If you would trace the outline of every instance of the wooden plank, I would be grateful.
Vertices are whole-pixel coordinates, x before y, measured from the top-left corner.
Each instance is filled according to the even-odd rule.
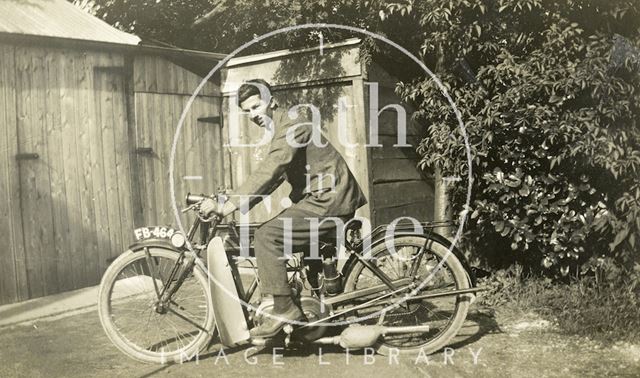
[[[381,136],[385,135],[390,136],[396,136],[401,128],[401,119],[396,109],[388,108],[378,114],[378,135]],[[404,114],[405,116],[404,128],[407,142],[414,139],[418,132],[415,127],[410,127],[409,118],[412,115],[405,110]],[[370,117],[376,116],[375,114],[371,114]],[[383,109],[381,105],[379,109]]]
[[[350,167],[356,178],[364,194],[369,202],[372,195],[372,165],[369,148],[365,146],[368,139],[368,129],[369,115],[365,107],[365,103],[368,103],[368,95],[365,91],[364,81],[361,77],[353,80],[351,92],[351,96],[354,106],[352,109],[353,113],[353,134],[357,137],[356,141],[359,149],[355,166]],[[371,206],[369,203],[357,210],[356,215],[362,217],[372,220]],[[374,178],[376,173],[373,173]]]
[[[165,188],[167,195],[167,202],[165,206],[167,210],[167,218],[165,223],[175,225],[175,215],[171,205],[174,200],[178,208],[184,206],[184,199],[187,192],[198,192],[202,184],[200,180],[185,180],[184,176],[197,176],[202,174],[197,168],[198,157],[197,155],[198,149],[194,134],[194,115],[199,110],[195,101],[185,119],[179,136],[176,142],[176,151],[173,162],[174,166],[173,178],[174,182],[174,197],[171,197],[169,175],[169,168],[171,160],[171,149],[176,133],[179,119],[184,109],[187,100],[187,96],[170,95],[162,95],[170,105],[170,121],[167,127],[168,134],[167,135],[166,146],[167,158],[165,164],[165,169],[167,173]],[[183,221],[187,218],[182,217]]]
[[[174,172],[174,178],[176,185],[176,195],[175,199],[179,206],[183,206],[185,197],[188,192],[197,193],[210,193],[214,189],[205,184],[205,173],[203,170],[201,148],[202,141],[198,138],[204,138],[204,135],[198,133],[201,123],[196,120],[203,112],[203,105],[200,98],[196,98],[188,112],[180,137],[179,141],[182,148],[181,155],[176,155],[175,166],[180,168],[181,172]],[[174,113],[175,115],[173,130],[175,132],[179,118],[186,106],[189,97],[185,95],[181,96],[173,96],[176,109]],[[202,180],[184,180],[183,176],[202,176]]]
[[[229,97],[223,97],[221,113],[222,119],[221,130],[220,134],[223,158],[224,186],[228,188],[233,188],[235,178],[235,174],[232,163],[232,153],[231,148],[223,146],[228,145],[230,132],[229,129],[229,114],[228,110],[229,102]]]
[[[379,143],[382,144],[382,147],[369,147],[371,154],[372,159],[395,159],[399,158],[410,159],[416,161],[420,158],[419,157],[414,147],[395,147],[392,145],[397,144],[397,140],[395,136],[379,136]]]
[[[383,160],[377,160],[373,161],[373,184],[385,182],[416,180],[421,180],[423,176],[413,161],[405,159],[387,159]]]
[[[206,175],[205,183],[209,187],[214,188],[218,186],[225,186],[224,181],[224,160],[221,135],[222,131],[220,124],[204,124],[199,123],[198,128],[204,137],[202,139],[204,144],[201,146],[202,170]],[[204,113],[220,116],[221,98],[207,98],[203,97],[202,102],[205,108]]]
[[[400,217],[410,216],[420,221],[428,221],[433,220],[433,202],[416,202],[418,203],[407,204],[395,207],[391,207],[382,209],[373,209],[375,225],[386,224],[390,223]]]
[[[180,81],[180,86],[176,87],[175,90],[178,93],[182,93],[190,95],[193,94],[198,85],[202,79],[202,78],[183,68],[174,64],[170,64],[174,67],[174,72],[178,77]],[[207,83],[198,94],[199,96],[211,94],[209,88],[210,83]]]
[[[171,85],[170,81],[171,79],[171,73],[167,71],[167,66],[164,60],[160,59],[156,56],[149,56],[149,60],[151,63],[152,68],[153,66],[152,72],[155,76],[156,87],[153,92],[158,93],[167,93],[170,89]]]
[[[215,78],[219,76],[219,70],[218,73],[205,83],[201,90],[198,94],[199,96],[216,97],[221,97],[221,89],[219,83],[215,83]],[[191,95],[204,78],[184,68],[177,66],[179,71],[182,71],[184,76],[192,79],[185,81],[187,85],[184,89],[185,94]],[[212,64],[209,70],[214,68],[215,64]]]
[[[168,80],[168,87],[161,93],[172,94],[192,95],[203,79],[202,77],[168,59],[158,57],[157,59],[163,62],[164,72],[160,73]],[[198,94],[199,97],[203,96],[220,97],[220,90],[219,85],[211,81],[205,83],[202,89]],[[213,63],[210,69],[214,67]]]
[[[143,214],[144,224],[152,224],[157,217],[156,212],[157,208],[154,187],[155,183],[154,172],[154,157],[150,156],[139,156],[139,160],[142,178],[141,195],[141,199],[143,210]],[[135,93],[135,99],[136,105],[135,109],[136,115],[137,147],[153,147],[150,132],[151,125],[153,121],[151,116],[155,113],[150,113],[150,108],[152,104],[152,95],[145,93]]]
[[[121,80],[121,78],[116,78],[112,75],[100,75],[96,77],[96,91],[99,95],[100,104],[99,107],[101,125],[102,143],[102,155],[104,170],[104,177],[107,201],[109,205],[107,209],[107,217],[109,228],[110,249],[108,253],[110,257],[121,251],[122,237],[123,232],[121,222],[122,217],[119,193],[118,173],[117,164],[117,150],[116,127],[125,127],[122,125],[118,125],[118,121],[115,115],[114,101],[117,101],[114,92],[114,86],[118,86],[113,80]],[[110,55],[106,60],[111,61],[113,60]]]
[[[20,176],[21,180],[20,187],[23,198],[22,204],[24,232],[28,236],[25,240],[25,250],[27,277],[29,284],[29,298],[39,297],[45,294],[44,281],[41,270],[42,266],[40,244],[38,238],[37,229],[36,206],[37,190],[36,183],[37,175],[36,160],[20,162]],[[17,81],[16,85],[18,94],[17,103],[18,114],[19,152],[31,152],[38,151],[39,145],[34,125],[37,114],[34,103],[35,99],[34,89],[35,85],[33,78],[34,65],[32,59],[32,53],[29,48],[19,47],[16,52]]]
[[[202,186],[201,190],[212,192],[216,190],[218,186],[224,186],[223,167],[223,159],[220,135],[221,129],[220,125],[200,122],[198,119],[205,115],[212,115],[219,114],[220,110],[217,98],[203,97],[198,97],[195,105],[198,111],[194,113],[193,123],[195,138],[194,143],[197,143],[196,157],[200,163],[198,168],[203,176]]]
[[[31,60],[31,82],[29,103],[31,135],[33,139],[34,152],[40,154],[40,159],[34,160],[30,164],[35,173],[35,186],[25,190],[32,190],[35,195],[34,202],[30,204],[31,217],[35,221],[30,225],[33,233],[38,240],[33,243],[35,249],[31,251],[35,267],[40,270],[39,276],[42,280],[43,295],[51,294],[58,292],[56,261],[56,256],[51,255],[55,253],[53,231],[53,219],[51,203],[51,188],[49,174],[49,160],[47,152],[48,145],[47,141],[46,118],[47,109],[46,96],[47,85],[46,78],[46,64],[45,60],[46,50],[42,49],[28,49]]]
[[[161,185],[161,181],[163,176],[161,166],[159,162],[162,157],[162,153],[161,148],[162,144],[162,140],[161,132],[163,127],[162,120],[163,111],[161,103],[155,94],[149,94],[149,102],[146,110],[149,116],[148,128],[150,139],[150,144],[154,150],[154,155],[149,157],[149,162],[152,166],[153,178],[153,185],[149,186],[155,200],[153,204],[153,218],[149,220],[149,225],[158,224],[162,215],[162,210],[160,207],[163,201],[159,190]]]
[[[16,111],[16,75],[13,46],[0,44],[0,107],[5,110],[0,114],[0,122],[6,126],[0,129],[0,233],[8,238],[7,248],[0,249],[0,259],[6,263],[0,265],[0,304],[14,303],[20,300],[27,299],[28,289],[24,264],[24,241],[22,233],[22,222],[20,208],[20,202],[18,174],[18,164],[14,157],[18,151]]]
[[[48,105],[46,101],[46,90],[48,86],[46,75],[46,49],[31,49],[33,68],[33,81],[34,85],[32,109],[35,113],[33,119],[33,133],[37,141],[36,151],[40,154],[40,159],[36,160],[35,166],[37,171],[36,183],[37,193],[36,205],[37,213],[33,215],[37,220],[40,247],[41,268],[44,281],[44,295],[58,293],[55,261],[51,255],[53,243],[53,221],[51,211],[51,189],[49,173],[49,164],[46,117]]]
[[[78,165],[75,130],[79,121],[76,116],[77,96],[77,82],[75,72],[80,57],[78,53],[72,52],[64,55],[60,62],[60,95],[61,107],[60,111],[61,127],[61,135],[65,145],[62,151],[62,156],[64,169],[63,173],[65,180],[65,206],[67,210],[68,221],[71,233],[64,235],[68,241],[70,247],[61,252],[62,264],[70,268],[69,274],[62,278],[62,286],[66,288],[71,287],[75,289],[81,287],[82,275],[82,262],[80,257],[82,245],[81,233],[75,231],[79,225],[82,225],[82,216],[80,206],[80,191],[77,178],[81,174]]]
[[[72,179],[75,183],[77,194],[77,201],[69,202],[69,206],[77,208],[77,218],[71,226],[72,233],[76,234],[72,242],[72,254],[70,258],[74,260],[75,264],[74,268],[77,279],[75,288],[87,287],[90,281],[88,277],[89,271],[88,264],[92,254],[86,250],[92,248],[89,244],[95,239],[91,234],[94,229],[94,220],[92,198],[88,186],[86,175],[91,173],[91,167],[86,162],[88,158],[88,133],[85,125],[89,116],[86,106],[87,87],[86,54],[79,52],[74,52],[73,72],[71,84],[73,89],[73,127],[71,132],[74,139],[74,162],[76,174]]]
[[[16,162],[9,165],[8,176],[8,182],[10,190],[10,196],[14,199],[11,203],[11,213],[12,237],[14,249],[14,256],[16,276],[17,291],[19,300],[25,300],[29,298],[30,293],[27,269],[26,245],[24,235],[24,215],[22,209],[22,205],[23,201],[21,187],[21,173],[19,168],[19,164]],[[6,68],[11,77],[4,83],[12,83],[15,92],[13,98],[7,102],[7,117],[11,117],[12,122],[6,124],[13,127],[7,127],[7,141],[15,141],[10,144],[8,150],[16,154],[21,150],[20,146],[23,142],[20,138],[18,128],[20,114],[17,105],[18,95],[17,97],[18,85],[16,78],[17,74],[17,68],[15,62],[16,52],[17,48],[11,48],[14,60],[8,63]]]
[[[234,149],[238,151],[238,164],[234,168],[239,169],[236,177],[242,177],[242,180],[235,184],[238,187],[247,180],[251,173],[257,168],[260,163],[255,156],[258,147],[239,147]],[[274,209],[279,205],[280,198],[272,194],[270,198],[270,210],[264,201],[253,207],[249,213],[250,221],[259,223],[264,222],[276,215],[278,210]],[[242,143],[246,144],[255,143],[260,139],[263,130],[243,117],[241,124]]]
[[[89,101],[94,94],[93,87],[94,73],[91,54],[82,54],[76,66],[77,82],[77,95],[76,109],[78,120],[76,127],[77,157],[81,174],[78,178],[80,189],[80,202],[82,217],[82,224],[76,226],[75,232],[81,231],[83,248],[79,246],[76,250],[81,259],[83,272],[81,286],[85,287],[96,283],[96,277],[98,258],[98,244],[96,232],[96,220],[92,179],[94,173],[91,158],[92,141],[90,137],[91,130],[96,127],[96,118],[93,101]],[[110,75],[113,71],[105,71],[101,74]]]
[[[134,74],[133,57],[130,55],[124,55],[124,61],[125,79],[124,86],[126,109],[127,142],[129,149],[130,178],[131,206],[133,214],[133,223],[134,227],[138,227],[143,226],[143,213],[140,188],[142,184],[141,182],[140,165],[136,151],[137,143],[135,112]]]
[[[7,129],[16,127],[15,122],[15,83],[9,81],[15,74],[13,67],[14,56],[12,47],[0,44],[0,108],[5,109],[0,115],[0,123],[5,126],[1,129],[0,136],[0,234],[9,236],[8,248],[0,248],[0,260],[7,263],[0,265],[0,304],[17,302],[17,294],[14,253],[11,237],[11,202],[17,199],[11,199],[8,174],[10,164],[15,163],[15,151],[12,147],[17,141],[8,139]],[[13,119],[10,118],[13,113]]]
[[[23,205],[25,235],[27,250],[27,271],[29,282],[30,298],[39,297],[45,295],[45,281],[42,272],[42,245],[39,241],[38,228],[38,219],[35,215],[37,207],[38,189],[37,184],[38,174],[37,161],[33,160],[21,165],[21,177],[25,179],[20,186],[21,191],[28,193],[25,197],[27,200]],[[22,51],[22,62],[25,66],[24,74],[29,76],[21,78],[22,88],[22,99],[17,100],[22,107],[21,113],[23,121],[22,125],[18,125],[18,129],[24,129],[24,138],[19,138],[25,141],[24,149],[19,152],[29,152],[40,151],[41,144],[38,138],[37,120],[38,114],[35,90],[36,85],[34,74],[36,69],[32,50],[25,47]]]
[[[198,136],[205,137],[197,132],[201,125],[196,119],[202,114],[202,104],[200,99],[196,98],[191,107],[186,118],[179,137],[179,144],[181,148],[180,154],[176,154],[174,181],[176,184],[176,201],[182,201],[187,192],[192,192],[196,193],[203,192],[207,193],[212,191],[214,188],[207,188],[203,183],[205,172],[203,172],[201,162],[202,157],[200,144],[197,140]],[[183,111],[188,101],[188,96],[174,96],[175,112],[176,117],[174,124],[173,130],[175,133],[180,115]],[[199,180],[187,181],[182,178],[187,175],[192,176],[202,176],[203,180]]]
[[[156,59],[152,56],[145,56],[145,64],[144,68],[145,72],[145,85],[146,91],[150,92],[154,92],[154,93],[158,91],[158,77],[156,67]]]
[[[158,211],[157,217],[154,222],[156,224],[164,224],[167,217],[168,198],[166,189],[168,174],[168,167],[163,163],[167,161],[167,134],[171,133],[166,129],[170,128],[170,120],[167,98],[159,95],[154,95],[154,109],[156,121],[153,124],[151,131],[154,138],[154,150],[159,156],[154,160],[155,172],[155,186],[157,203],[156,204]]]
[[[315,80],[327,80],[361,75],[362,71],[359,56],[359,48],[355,46],[350,46],[345,48],[326,51],[320,59],[317,50],[304,53],[278,57],[274,59],[253,62],[249,64],[233,65],[240,60],[247,60],[248,56],[232,59],[227,66],[226,71],[227,78],[223,86],[223,93],[228,95],[231,91],[236,91],[241,82],[254,78],[263,78],[273,85],[305,83],[309,80],[309,72],[313,70]],[[308,71],[299,72],[304,69]]]
[[[415,150],[411,147],[404,148],[396,147],[371,147],[371,155],[372,159],[376,160],[393,159],[404,159],[409,160],[413,162],[417,162],[419,158]]]
[[[93,103],[93,115],[97,121],[89,130],[89,136],[92,145],[89,158],[93,171],[91,180],[94,198],[95,212],[95,221],[94,225],[97,239],[97,252],[94,258],[96,262],[95,271],[92,273],[99,278],[107,267],[107,260],[110,256],[111,244],[110,235],[108,210],[110,206],[106,192],[105,171],[105,163],[103,159],[103,152],[104,148],[102,131],[103,123],[102,116],[101,85],[103,78],[104,72],[94,72],[92,75],[92,90],[94,94],[91,99]],[[105,53],[98,54],[92,59],[92,63],[99,66],[103,65],[112,64]]]
[[[135,55],[133,58],[133,92],[146,92],[145,79],[145,57],[140,55]]]
[[[169,112],[174,112],[177,107],[175,96],[163,94],[161,98],[164,109],[166,109],[165,118],[165,126],[163,130],[163,158],[161,162],[163,171],[162,189],[164,194],[163,211],[164,209],[162,224],[168,224],[175,223],[173,214],[171,208],[171,204],[172,198],[170,193],[169,166],[170,165],[171,149],[179,115],[169,114]],[[182,159],[175,164],[178,168],[174,183],[176,184],[175,190],[179,191],[183,183],[180,174],[184,175],[185,160],[184,146],[178,146],[178,153],[182,154]],[[188,118],[185,122],[189,122]]]
[[[188,86],[185,79],[183,74],[184,70],[180,67],[172,63],[168,60],[163,58],[158,59],[162,59],[165,64],[165,70],[164,74],[169,82],[169,87],[176,93],[188,93]]]
[[[393,88],[389,88],[382,86],[378,86],[378,128],[378,132],[379,136],[397,136],[399,128],[399,114],[395,104],[404,110],[405,122],[405,127],[408,143],[414,144],[420,141],[421,137],[425,135],[426,131],[426,127],[417,123],[411,119],[414,109],[406,103],[402,101]],[[372,91],[371,86],[366,86],[367,92]],[[377,116],[374,114],[369,114],[370,117]]]
[[[139,148],[149,147],[144,144],[144,132],[143,127],[146,121],[144,112],[142,112],[144,104],[144,94],[136,93],[134,90],[133,95],[133,107],[135,123],[134,124],[135,129],[134,152]],[[146,190],[147,180],[146,173],[147,169],[146,164],[146,157],[136,152],[138,174],[140,178],[138,182],[139,183],[138,190],[140,194],[140,203],[142,214],[141,226],[142,225],[146,224],[148,216],[147,214],[149,207],[147,201],[148,200]],[[136,76],[135,69],[135,62],[138,58],[134,58],[134,76]]]
[[[174,183],[174,189],[176,198],[172,198],[170,192],[169,171],[171,154],[171,150],[177,127],[177,121],[180,117],[179,113],[182,112],[182,96],[176,96],[163,94],[159,95],[162,101],[166,106],[165,121],[163,138],[162,142],[164,157],[161,163],[163,168],[163,190],[166,199],[162,206],[165,211],[163,223],[175,223],[173,220],[174,216],[171,209],[171,203],[174,199],[179,201],[187,184],[183,178],[186,174],[187,156],[187,151],[190,147],[191,129],[189,115],[185,118],[180,135],[177,141],[173,175]]]
[[[410,203],[433,201],[434,197],[434,191],[433,184],[421,180],[416,181],[408,181],[374,184],[373,189],[373,196],[372,201],[374,208],[379,209],[389,207],[393,207]]]
[[[112,258],[121,253],[127,245],[131,243],[131,233],[133,229],[133,225],[132,196],[130,191],[131,169],[129,158],[130,151],[127,127],[126,101],[125,97],[124,76],[110,75],[111,79],[113,119],[114,119],[113,127],[115,142],[115,160],[118,188],[118,194],[120,210],[119,222],[120,232],[120,239],[112,243]],[[124,64],[122,56],[113,54],[112,58],[116,60],[119,64]]]
[[[46,63],[47,107],[46,123],[47,137],[47,155],[50,178],[52,215],[53,219],[53,242],[49,249],[54,259],[48,268],[55,271],[57,275],[57,291],[61,292],[74,289],[74,287],[68,276],[73,273],[64,257],[70,248],[69,236],[71,232],[68,215],[66,193],[64,158],[63,150],[67,148],[68,141],[62,130],[61,110],[61,89],[63,82],[62,61],[66,59],[62,52],[57,50],[48,50]]]
[[[225,152],[223,146],[223,135],[222,124],[219,124],[218,127],[213,128],[212,132],[207,134],[211,136],[209,144],[216,146],[216,164],[215,166],[216,172],[215,176],[211,179],[210,185],[214,185],[225,186],[226,175],[225,168]],[[213,111],[220,115],[222,121],[222,97],[215,97],[211,99]],[[206,149],[202,150],[206,152]]]
[[[192,95],[195,90],[202,80],[202,77],[182,67],[163,57],[154,55],[137,55],[134,60],[133,67],[133,73],[134,91],[140,93],[176,94],[177,95]],[[203,87],[198,95],[215,97],[220,95],[220,87],[213,82],[209,81]]]

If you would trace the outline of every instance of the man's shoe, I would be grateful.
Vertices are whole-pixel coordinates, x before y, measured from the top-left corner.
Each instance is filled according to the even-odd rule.
[[[294,305],[289,308],[285,313],[274,314],[270,312],[269,316],[265,316],[264,322],[260,325],[251,329],[250,334],[251,338],[256,339],[272,338],[276,336],[284,327],[287,324],[291,321],[308,321],[301,309]]]

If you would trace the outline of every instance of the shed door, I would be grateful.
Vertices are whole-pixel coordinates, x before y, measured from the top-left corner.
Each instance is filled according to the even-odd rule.
[[[172,200],[176,200],[178,209],[184,208],[184,199],[187,193],[215,193],[217,186],[224,186],[224,176],[222,158],[221,125],[218,119],[221,99],[219,86],[211,82],[207,82],[188,110],[177,143],[174,158],[174,188],[175,194],[172,199],[169,172],[171,157],[171,149],[179,120],[192,94],[201,81],[201,77],[163,57],[151,55],[140,55],[133,58],[133,81],[136,131],[135,142],[138,166],[137,176],[142,208],[142,224],[147,225],[176,225],[175,215],[172,208]],[[183,225],[187,222],[186,215],[183,219]]]
[[[172,200],[169,173],[172,146],[180,117],[189,99],[189,95],[142,92],[136,92],[135,97],[136,125],[136,148],[138,157],[141,200],[142,204],[143,220],[146,225],[176,225],[175,216],[172,209]],[[221,125],[217,118],[220,108],[220,97],[202,96],[195,99],[188,112],[178,137],[174,158],[174,198],[179,210],[185,207],[184,200],[187,193],[198,193],[210,194],[216,192],[218,186],[224,186],[221,135]],[[187,218],[182,218],[186,228]]]
[[[24,47],[16,46],[15,52],[17,131],[18,146],[16,159],[19,175],[19,195],[24,241],[24,256],[15,258],[17,270],[24,269],[26,279],[18,284],[26,293],[21,299],[38,297],[93,285],[98,283],[111,258],[121,252],[128,241],[128,231],[132,226],[130,164],[123,72],[111,68],[123,66],[123,57],[116,54]]]

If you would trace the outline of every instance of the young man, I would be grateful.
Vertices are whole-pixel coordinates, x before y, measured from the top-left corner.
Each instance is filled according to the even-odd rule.
[[[311,228],[311,218],[321,222],[324,217],[339,217],[346,221],[352,218],[356,210],[367,202],[365,197],[341,155],[306,119],[290,119],[286,110],[280,108],[271,95],[270,85],[265,80],[255,79],[243,84],[238,91],[238,104],[256,125],[268,129],[273,135],[265,158],[257,168],[223,205],[207,199],[200,208],[203,214],[214,212],[223,218],[237,209],[249,208],[248,197],[243,203],[240,196],[257,195],[267,195],[274,191],[284,178],[291,184],[292,190],[289,196],[294,205],[262,225],[256,230],[254,243],[262,294],[271,294],[274,298],[273,312],[278,318],[296,321],[305,319],[303,312],[293,301],[286,274],[285,243],[291,243],[289,250],[294,252],[307,248],[311,234],[317,232],[318,240],[336,233],[336,223],[329,220]],[[268,316],[264,323],[250,331],[252,338],[267,338],[275,336],[287,322]],[[290,228],[289,233],[285,239],[285,228]]]

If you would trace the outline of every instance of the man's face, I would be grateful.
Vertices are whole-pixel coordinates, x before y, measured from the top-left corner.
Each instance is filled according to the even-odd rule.
[[[260,95],[256,94],[248,98],[240,103],[240,108],[245,112],[249,113],[250,118],[255,124],[259,126],[264,127],[269,123],[269,118],[271,118],[273,113],[269,103],[262,102]]]

